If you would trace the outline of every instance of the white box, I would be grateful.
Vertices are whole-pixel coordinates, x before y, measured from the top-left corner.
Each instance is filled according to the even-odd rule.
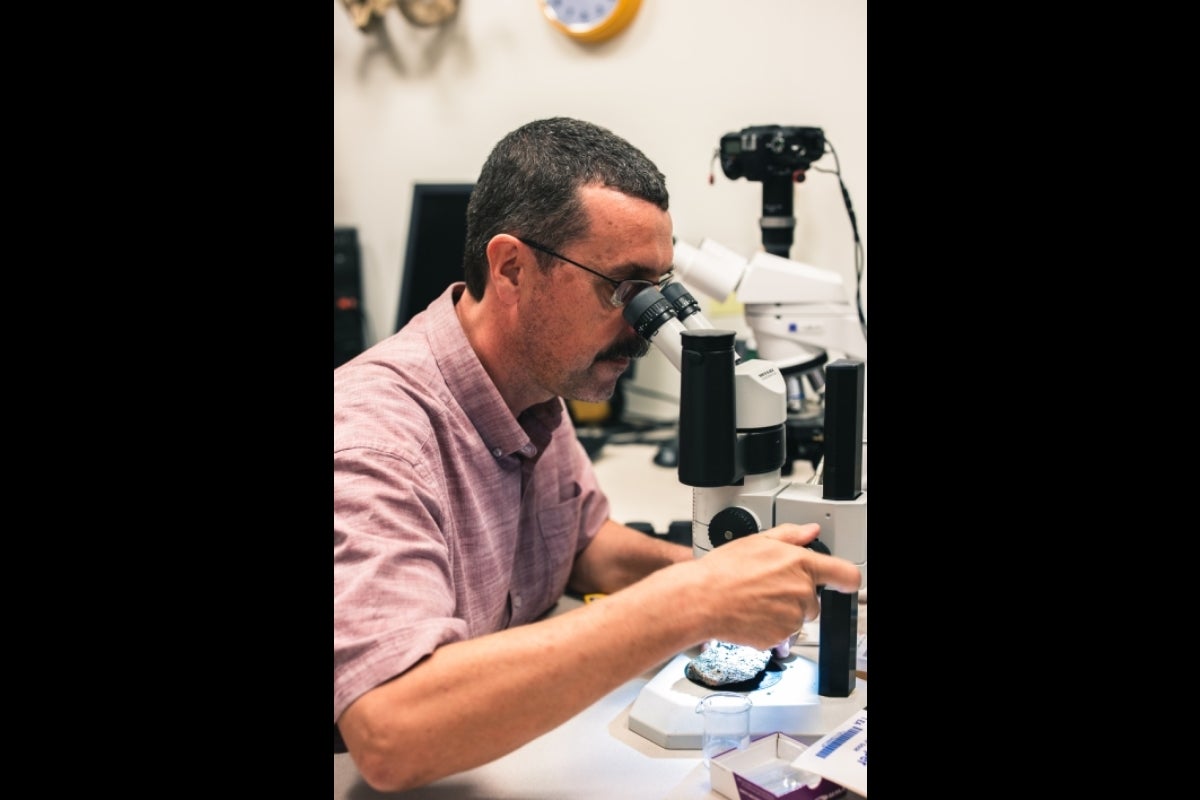
[[[730,750],[713,758],[710,765],[710,781],[712,789],[730,800],[833,800],[847,796],[846,788],[814,774],[798,770],[790,765],[806,749],[806,745],[782,733],[775,733],[753,740],[745,750]],[[812,787],[795,783],[811,777],[810,783],[819,779]]]

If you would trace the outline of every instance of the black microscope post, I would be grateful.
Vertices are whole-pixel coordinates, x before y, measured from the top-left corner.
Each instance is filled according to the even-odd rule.
[[[841,359],[826,366],[823,490],[823,499],[834,501],[856,500],[861,493],[862,451],[862,434],[865,387],[865,364],[860,361]],[[818,655],[818,692],[821,696],[846,697],[852,694],[856,686],[858,593],[845,593],[823,587],[821,595],[820,639]]]
[[[686,330],[681,333],[682,352],[679,426],[678,430],[679,450],[678,477],[681,483],[694,487],[716,487],[728,485],[740,479],[736,461],[736,441],[737,435],[735,373],[735,332],[715,329]]]

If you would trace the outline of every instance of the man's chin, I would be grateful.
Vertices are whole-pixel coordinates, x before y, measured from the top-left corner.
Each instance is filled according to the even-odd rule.
[[[608,388],[609,392],[615,391],[616,382],[628,370],[632,363],[632,358],[622,356],[595,361],[592,371],[594,377]]]
[[[611,399],[615,392],[618,381],[632,363],[628,357],[596,361],[590,371],[589,390],[587,398],[576,398],[592,402],[603,402]]]

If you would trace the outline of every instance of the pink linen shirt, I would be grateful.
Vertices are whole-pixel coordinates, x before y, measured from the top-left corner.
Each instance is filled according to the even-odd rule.
[[[549,611],[564,591],[576,555],[589,544],[611,511],[561,399],[555,398],[514,418],[471,347],[453,308],[465,284],[453,284],[402,330],[334,370],[334,722],[359,695],[402,673],[442,645],[529,622]]]

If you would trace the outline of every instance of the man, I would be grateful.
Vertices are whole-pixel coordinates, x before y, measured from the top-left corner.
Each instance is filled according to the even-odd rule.
[[[469,202],[464,283],[454,284],[402,330],[334,371],[334,498],[334,723],[365,782],[382,792],[407,789],[492,761],[566,721],[619,685],[709,638],[767,649],[819,615],[816,585],[856,592],[862,577],[854,564],[803,548],[818,534],[818,525],[785,525],[731,542],[696,560],[690,549],[632,530],[609,518],[609,506],[564,407],[564,398],[596,402],[611,398],[620,375],[648,348],[623,318],[623,307],[636,292],[669,279],[672,266],[672,226],[664,177],[645,155],[608,130],[580,121],[558,117],[529,123],[502,138],[485,162]],[[608,594],[604,601],[543,618],[567,589]]]

